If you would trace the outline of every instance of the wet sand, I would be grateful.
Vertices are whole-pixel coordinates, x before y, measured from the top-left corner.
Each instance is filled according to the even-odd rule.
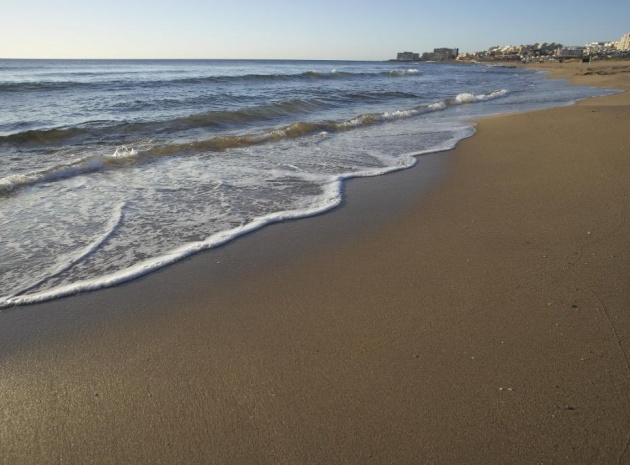
[[[576,106],[483,119],[476,135],[449,152],[423,157],[416,168],[376,179],[350,181],[345,206],[323,216],[272,226],[216,251],[200,255],[139,280],[115,288],[0,313],[0,462],[8,463],[630,463],[630,226],[626,221],[630,199],[630,93],[587,100]],[[630,89],[630,73],[609,63],[548,65],[558,77],[572,78],[575,83]]]

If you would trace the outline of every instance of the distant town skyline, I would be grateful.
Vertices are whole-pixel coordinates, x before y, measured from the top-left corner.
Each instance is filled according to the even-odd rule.
[[[630,57],[630,33],[626,33],[619,40],[607,41],[596,41],[580,46],[566,46],[560,43],[552,42],[536,42],[532,44],[520,44],[498,45],[492,46],[485,50],[479,50],[471,52],[459,53],[459,48],[437,48],[432,51],[415,52],[411,51],[398,52],[395,58],[388,60],[402,62],[433,61],[448,61],[452,60],[467,61],[493,61],[497,60],[506,61],[522,60],[524,62],[529,62],[534,59],[547,59],[584,58],[588,60],[615,57]]]
[[[459,48],[462,53],[483,50],[494,45],[558,42],[567,45],[583,45],[591,42],[617,40],[630,30],[630,2],[603,0],[596,4],[582,0],[511,2],[493,0],[477,3],[461,0],[453,0],[446,5],[433,2],[407,0],[348,2],[325,0],[311,5],[282,0],[225,2],[193,0],[181,0],[175,3],[164,0],[89,2],[82,0],[60,0],[53,2],[24,0],[3,5],[0,20],[0,58],[147,58],[326,59],[385,60],[404,50],[432,50],[439,47]]]

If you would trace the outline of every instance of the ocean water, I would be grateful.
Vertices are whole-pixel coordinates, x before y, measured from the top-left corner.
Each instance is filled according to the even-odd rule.
[[[564,81],[546,80],[541,72],[495,66],[421,63],[294,61],[172,61],[0,60],[0,308],[45,300],[109,286],[140,276],[204,249],[218,246],[269,223],[319,214],[340,204],[343,181],[352,177],[380,175],[412,166],[418,155],[452,148],[458,141],[475,133],[471,117],[564,105],[609,91],[569,86]]]

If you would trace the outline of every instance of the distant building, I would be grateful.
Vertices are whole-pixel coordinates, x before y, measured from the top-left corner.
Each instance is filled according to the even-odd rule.
[[[619,42],[617,44],[617,49],[620,50],[630,50],[630,33],[626,33],[628,34],[623,35]]]
[[[437,48],[439,49],[434,49],[434,53],[439,56],[442,60],[446,61],[447,60],[452,60],[456,59],[459,53],[459,52],[458,48]]]
[[[584,56],[589,58],[589,59],[606,57],[609,56],[613,56],[619,53],[618,47],[619,43],[617,40],[613,42],[594,42],[586,45],[584,51]]]
[[[556,49],[556,57],[561,58],[581,58],[584,54],[584,47],[564,47]]]
[[[437,48],[432,52],[425,52],[422,56],[422,60],[429,61],[443,61],[454,60],[458,58],[459,52],[458,48]]]
[[[593,54],[601,52],[605,50],[606,50],[606,43],[604,42],[593,42],[586,45],[584,53],[587,54]]]
[[[397,55],[397,61],[418,61],[420,58],[419,53],[407,52],[399,52]]]

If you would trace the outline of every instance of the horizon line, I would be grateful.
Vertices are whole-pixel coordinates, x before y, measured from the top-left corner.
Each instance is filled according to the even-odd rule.
[[[166,57],[158,58],[115,58],[109,57],[105,58],[69,57],[0,57],[0,60],[78,60],[105,61],[131,61],[150,60],[157,61],[161,60],[166,61],[191,61],[196,60],[201,61],[205,60],[224,61],[378,61],[388,61],[388,59],[367,59],[345,58],[197,58],[170,58]]]

